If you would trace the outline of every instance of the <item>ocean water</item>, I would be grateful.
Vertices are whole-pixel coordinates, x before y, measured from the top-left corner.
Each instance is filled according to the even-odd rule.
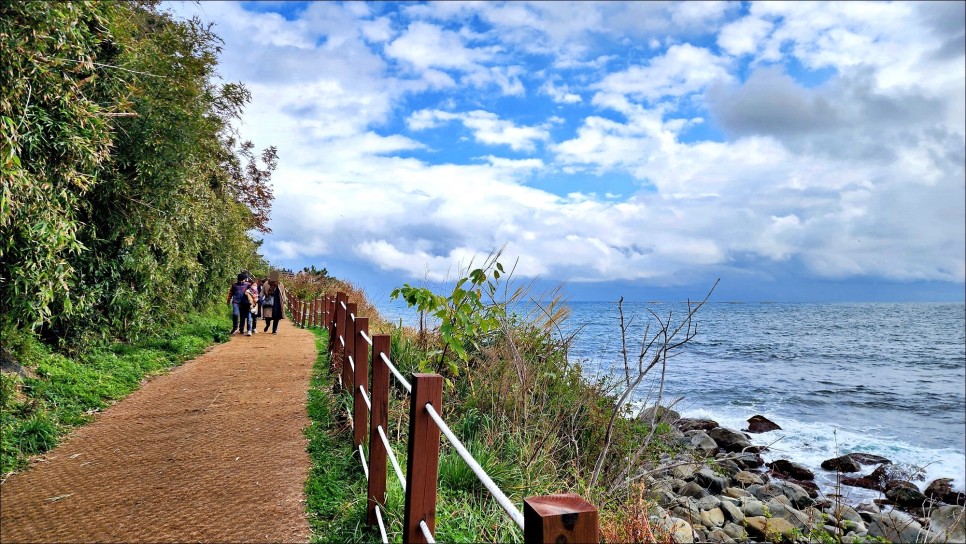
[[[753,435],[754,443],[770,446],[765,459],[787,458],[812,468],[823,491],[833,493],[835,475],[819,468],[823,460],[854,451],[879,454],[907,468],[921,467],[921,489],[935,478],[950,477],[959,491],[966,489],[966,305],[959,303],[707,303],[694,317],[698,335],[671,355],[665,373],[664,402],[679,399],[674,408],[685,417],[710,418],[729,428],[746,429],[748,418],[759,413],[780,425],[783,430]],[[613,302],[573,302],[564,330],[574,335],[569,358],[580,363],[588,378],[600,375],[624,376],[618,306]],[[623,303],[628,328],[627,343],[633,366],[646,324],[654,331],[654,314],[677,323],[688,314],[685,303]],[[411,324],[418,322],[414,313],[396,302],[380,308],[384,316]],[[655,396],[659,368],[637,388],[636,402]],[[879,496],[867,490],[847,487],[842,488],[853,502]]]

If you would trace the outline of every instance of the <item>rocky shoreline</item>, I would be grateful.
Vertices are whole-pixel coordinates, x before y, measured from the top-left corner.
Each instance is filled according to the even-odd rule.
[[[858,452],[849,453],[822,463],[822,469],[836,472],[841,486],[859,486],[882,493],[884,498],[849,505],[841,496],[822,494],[811,470],[789,459],[777,459],[766,465],[760,454],[766,447],[754,445],[749,434],[779,429],[778,425],[761,416],[751,418],[747,429],[741,431],[723,427],[713,420],[681,418],[675,411],[661,408],[659,419],[672,425],[671,438],[686,446],[686,452],[664,460],[662,472],[643,476],[642,480],[657,506],[648,514],[653,527],[670,535],[674,542],[861,542],[876,537],[888,542],[931,543],[966,543],[966,495],[952,491],[949,478],[934,480],[923,493],[909,478],[909,474],[884,457]],[[646,413],[642,417],[649,419],[654,415]],[[862,473],[875,466],[867,475]]]

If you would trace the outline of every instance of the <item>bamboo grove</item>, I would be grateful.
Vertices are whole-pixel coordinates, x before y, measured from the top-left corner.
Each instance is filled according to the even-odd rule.
[[[273,146],[259,153],[250,142],[241,142],[234,128],[251,96],[241,84],[222,81],[216,70],[221,42],[210,26],[198,20],[179,20],[159,9],[156,2],[74,2],[2,2],[0,6],[0,293],[3,331],[32,329],[54,344],[75,344],[92,337],[132,338],[183,313],[215,301],[240,267],[268,267],[258,253],[260,243],[251,233],[266,232],[273,195],[269,183],[277,158]]]

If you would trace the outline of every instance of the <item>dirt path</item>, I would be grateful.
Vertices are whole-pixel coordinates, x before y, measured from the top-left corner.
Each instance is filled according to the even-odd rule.
[[[311,369],[315,356],[314,335],[283,320],[276,335],[232,336],[230,341],[148,383],[119,404],[109,408],[26,471],[9,477],[0,488],[0,542],[199,542],[297,542],[309,539],[303,488],[310,466],[302,429],[309,423],[305,409]]]

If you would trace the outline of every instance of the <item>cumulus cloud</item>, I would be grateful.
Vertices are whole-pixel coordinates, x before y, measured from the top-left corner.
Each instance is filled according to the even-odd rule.
[[[765,275],[768,264],[801,264],[812,277],[963,282],[966,277],[964,167],[966,160],[966,80],[962,3],[751,3],[649,3],[448,2],[425,4],[312,3],[293,17],[245,11],[243,3],[177,4],[216,19],[225,47],[221,70],[228,80],[242,80],[254,94],[240,130],[260,147],[277,144],[282,159],[274,178],[277,198],[265,252],[291,266],[337,258],[409,278],[444,279],[466,262],[504,244],[520,275],[575,281],[633,281],[648,285],[672,285],[701,279],[718,270],[755,264],[746,275]]]

